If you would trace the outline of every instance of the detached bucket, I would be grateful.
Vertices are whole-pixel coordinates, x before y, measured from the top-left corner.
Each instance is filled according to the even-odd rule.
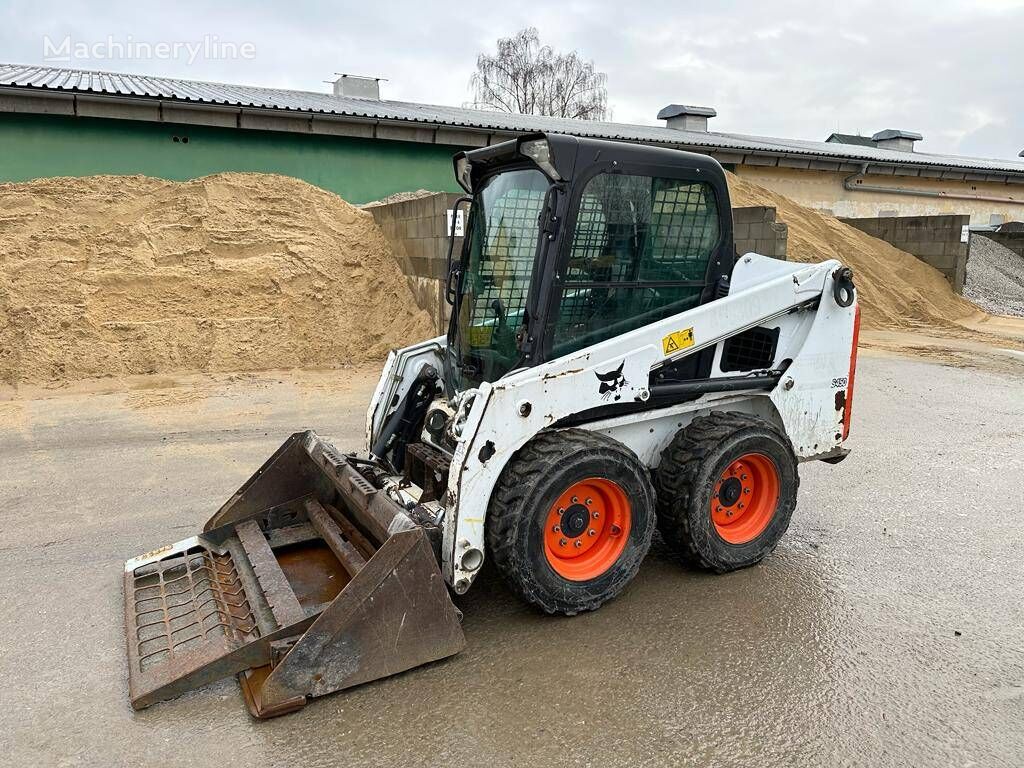
[[[249,709],[255,717],[271,717],[301,708],[307,699],[384,677],[460,652],[465,644],[459,613],[451,601],[426,534],[403,511],[311,431],[294,434],[208,523],[203,534],[127,561],[124,578],[131,706],[140,709],[232,674],[238,674]]]

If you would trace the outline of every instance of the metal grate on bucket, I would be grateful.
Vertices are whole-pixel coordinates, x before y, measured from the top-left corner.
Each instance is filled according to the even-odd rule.
[[[257,637],[256,621],[230,555],[214,553],[202,546],[194,546],[184,551],[172,554],[161,560],[140,566],[133,571],[131,580],[135,619],[135,637],[129,639],[136,647],[139,670],[143,671],[193,650],[209,641],[233,640],[246,642]]]

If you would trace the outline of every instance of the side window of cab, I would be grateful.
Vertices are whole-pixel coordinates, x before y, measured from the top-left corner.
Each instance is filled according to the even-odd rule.
[[[722,234],[715,191],[707,182],[616,173],[597,175],[588,182],[582,194],[554,323],[552,356],[560,356],[692,308],[698,304],[706,283],[709,262],[716,252]]]

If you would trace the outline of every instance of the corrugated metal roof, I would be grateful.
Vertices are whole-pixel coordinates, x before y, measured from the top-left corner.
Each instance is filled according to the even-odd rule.
[[[0,64],[0,86],[128,97],[149,98],[242,108],[255,108],[398,121],[472,129],[518,132],[546,131],[596,137],[673,145],[681,147],[751,153],[768,153],[855,162],[869,162],[942,168],[1000,174],[1024,174],[1024,162],[887,150],[869,146],[713,132],[686,131],[662,127],[513,114],[447,106],[336,96],[331,94],[63,68]]]
[[[860,146],[875,147],[875,142],[871,137],[856,135],[833,133],[826,140],[827,143],[837,143]]]

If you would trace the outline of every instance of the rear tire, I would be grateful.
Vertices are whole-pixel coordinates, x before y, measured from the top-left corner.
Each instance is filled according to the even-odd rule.
[[[610,437],[578,429],[540,433],[517,453],[503,470],[492,496],[486,524],[487,545],[492,558],[508,585],[518,596],[546,612],[569,615],[595,609],[618,594],[636,574],[650,546],[655,523],[654,494],[647,470],[632,451]]]
[[[713,412],[707,416],[699,417],[678,433],[662,453],[660,464],[655,474],[658,526],[663,537],[686,564],[723,573],[756,564],[774,549],[787,529],[795,506],[799,482],[796,457],[788,440],[766,420],[734,412]]]

